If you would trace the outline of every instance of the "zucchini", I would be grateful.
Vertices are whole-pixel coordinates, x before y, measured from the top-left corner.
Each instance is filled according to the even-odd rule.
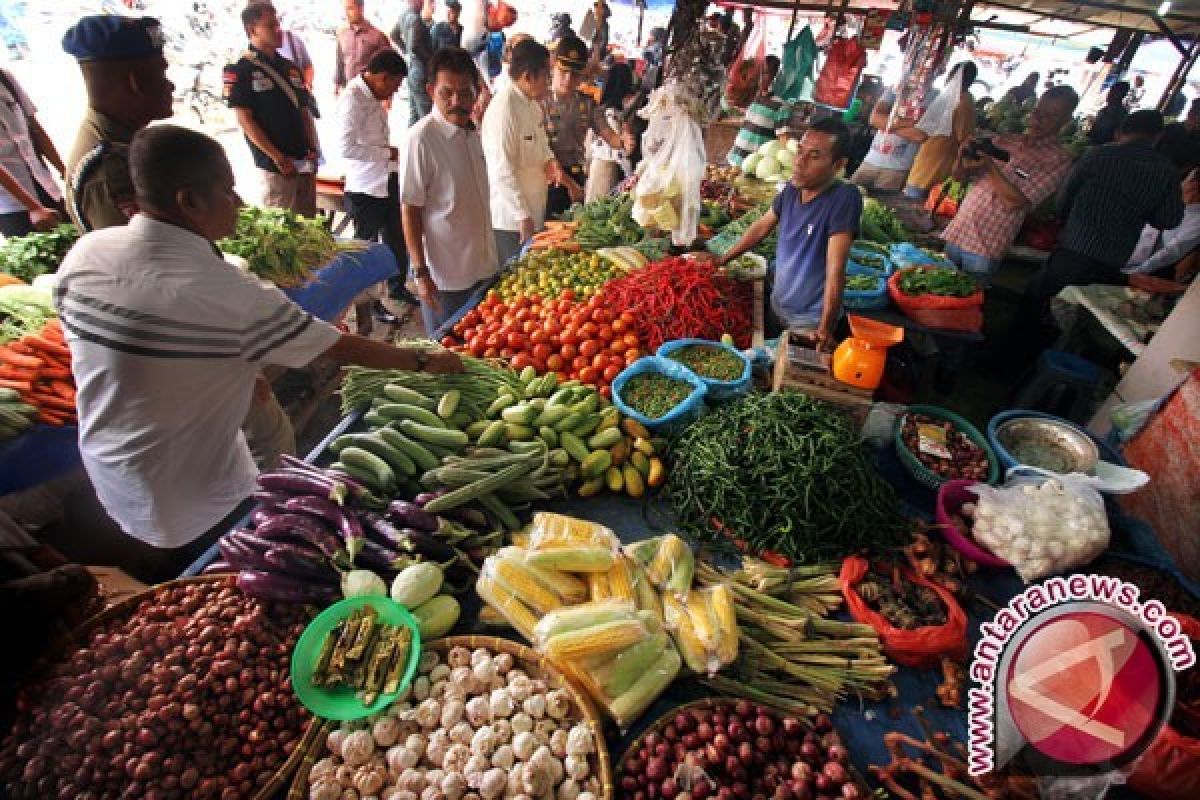
[[[500,414],[503,410],[513,405],[517,402],[517,398],[508,392],[501,392],[493,402],[487,408],[484,415],[487,418],[493,418]]]
[[[548,447],[553,448],[558,447],[559,439],[557,432],[552,427],[544,426],[539,429],[538,432],[539,437],[545,442]]]
[[[373,478],[370,482],[373,488],[384,490],[395,487],[396,483],[396,477],[392,469],[383,459],[371,452],[356,446],[351,446],[342,450],[338,459],[345,465],[363,470]]]
[[[570,411],[566,406],[549,404],[540,412],[532,422],[535,427],[553,426],[570,415]]]
[[[344,473],[368,487],[368,488],[380,493],[390,493],[391,487],[381,487],[375,485],[375,476],[369,471],[358,466],[338,461],[330,465],[328,469],[335,471]]]
[[[581,464],[581,474],[585,479],[589,479],[601,476],[612,466],[612,461],[611,454],[606,450],[600,450],[590,454]]]
[[[389,424],[391,419],[382,415],[379,411],[374,409],[364,414],[364,421],[369,428],[380,428]]]
[[[381,407],[377,412],[391,420],[410,420],[427,426],[446,429],[446,423],[433,412],[417,406],[397,403],[393,403]]]
[[[392,403],[411,405],[433,411],[435,407],[434,401],[420,392],[399,384],[386,384],[383,390],[384,396]]]
[[[587,415],[581,412],[571,412],[559,422],[553,426],[557,432],[570,431],[584,422]]]
[[[421,444],[412,440],[390,426],[379,429],[378,433],[385,442],[406,455],[413,461],[419,471],[426,471],[439,466],[441,460]]]
[[[593,450],[606,450],[616,445],[624,439],[623,434],[615,425],[602,430],[591,437],[587,443],[588,447]]]
[[[451,389],[444,393],[437,404],[437,415],[444,420],[448,420],[452,418],[457,410],[461,399],[461,392],[456,389]]]
[[[417,467],[414,461],[403,451],[393,446],[377,432],[370,434],[360,434],[352,436],[351,446],[358,447],[374,454],[385,461],[397,476],[413,476],[417,474]]]
[[[412,419],[402,419],[398,427],[400,432],[417,440],[439,447],[454,449],[460,449],[468,444],[469,440],[468,435],[460,431],[421,423]]]
[[[596,431],[602,419],[600,413],[590,413],[582,423],[570,431],[581,438],[589,436]]]
[[[504,409],[500,416],[503,421],[516,425],[525,426],[530,426],[538,415],[537,409],[527,403],[523,403]]]
[[[450,424],[454,427],[463,431],[475,421],[473,415],[464,409],[460,408],[449,419]]]
[[[503,445],[507,440],[507,424],[502,420],[498,420],[488,423],[483,433],[478,437],[477,444],[481,447],[492,447],[498,445]]]
[[[522,463],[510,466],[483,479],[451,491],[432,500],[425,506],[425,510],[431,513],[440,513],[477,500],[499,488],[508,485],[530,471],[532,464]]]
[[[581,439],[568,431],[560,432],[560,443],[563,449],[576,461],[581,463],[586,460],[589,455],[589,451]]]
[[[493,423],[487,420],[479,420],[471,423],[464,427],[464,432],[467,433],[468,437],[477,442]]]
[[[526,425],[510,423],[504,423],[506,427],[506,431],[507,437],[510,442],[519,441],[527,441],[533,438],[535,434],[534,429]]]

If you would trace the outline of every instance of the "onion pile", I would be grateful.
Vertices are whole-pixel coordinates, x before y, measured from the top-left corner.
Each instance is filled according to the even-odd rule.
[[[18,699],[18,717],[0,749],[0,796],[15,798],[60,798],[136,797],[145,800],[177,798],[249,798],[262,789],[297,745],[307,718],[291,691],[288,663],[293,645],[306,624],[301,610],[282,607],[270,618],[262,604],[235,589],[232,578],[161,589],[128,614],[92,630],[82,647],[50,670],[48,679],[24,689]]]
[[[908,414],[904,419],[901,437],[904,444],[913,456],[925,467],[946,480],[960,479],[986,481],[989,473],[989,461],[986,451],[974,442],[951,422],[921,414]],[[949,454],[949,459],[922,449],[920,428],[924,426],[931,430],[940,429],[944,442],[943,447]]]
[[[782,716],[767,708],[742,700],[714,709],[680,710],[668,724],[643,736],[639,749],[630,753],[621,766],[617,795],[623,800],[838,800],[858,800],[864,795],[849,773],[849,757],[826,714],[817,716],[811,730],[794,717]]]

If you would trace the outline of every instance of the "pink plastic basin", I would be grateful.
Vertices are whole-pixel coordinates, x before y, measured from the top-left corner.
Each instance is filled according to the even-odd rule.
[[[941,533],[951,546],[979,565],[1000,568],[1012,566],[1008,562],[996,556],[968,537],[961,534],[952,519],[952,515],[958,512],[965,503],[978,501],[974,493],[967,491],[968,487],[974,486],[978,482],[967,480],[952,480],[942,485],[938,490],[935,512],[936,519]]]

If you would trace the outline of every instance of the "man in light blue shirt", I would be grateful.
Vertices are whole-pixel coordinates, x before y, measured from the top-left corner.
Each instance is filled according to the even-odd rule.
[[[1176,266],[1173,277],[1178,280],[1187,277],[1179,273],[1195,270],[1178,269],[1191,254],[1200,247],[1200,174],[1193,170],[1183,182],[1182,189],[1185,208],[1183,220],[1179,226],[1163,231],[1148,225],[1144,229],[1132,256],[1122,271],[1128,275],[1147,274]]]

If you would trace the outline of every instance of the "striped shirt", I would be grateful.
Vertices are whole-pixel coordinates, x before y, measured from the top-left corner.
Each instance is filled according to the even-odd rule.
[[[1128,142],[1108,145],[1091,150],[1078,162],[1059,191],[1058,199],[1059,215],[1067,220],[1058,246],[1114,267],[1124,267],[1131,257],[1146,224],[1165,231],[1174,228],[1183,220],[1184,208],[1178,172],[1171,160],[1144,143]]]
[[[264,364],[301,367],[335,343],[339,332],[300,309],[275,288],[268,288],[223,260],[209,241],[184,229],[139,215],[128,224],[87,234],[71,251],[60,268],[56,302],[72,356],[72,368],[78,389],[79,438],[84,464],[104,507],[127,534],[160,548],[184,546],[215,525],[253,490],[256,468],[240,428],[250,405],[255,378]]]

